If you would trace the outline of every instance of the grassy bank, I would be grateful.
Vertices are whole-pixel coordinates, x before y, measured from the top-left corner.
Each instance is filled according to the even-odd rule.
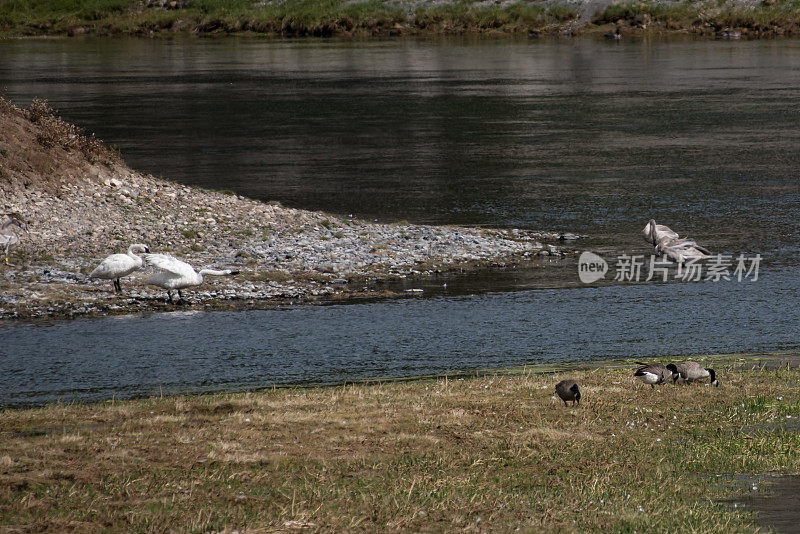
[[[577,16],[577,11],[563,6],[549,7],[544,2],[527,0],[502,8],[493,3],[458,2],[442,4],[436,3],[415,5],[377,0],[354,2],[347,0],[300,0],[255,2],[251,0],[191,0],[144,2],[136,0],[65,0],[60,2],[11,0],[0,4],[0,31],[8,35],[65,34],[137,35],[158,32],[229,33],[249,32],[274,35],[304,35],[323,36],[356,34],[367,35],[396,35],[420,32],[450,33],[493,30],[520,31],[562,23]]]
[[[620,25],[627,32],[679,32],[713,33],[729,28],[739,28],[752,35],[771,35],[797,32],[800,21],[800,0],[753,0],[745,4],[733,0],[672,2],[651,1],[621,3],[596,12],[581,12],[581,4],[538,0],[511,0],[502,2],[461,0],[450,2],[439,2],[432,0],[263,0],[7,0],[0,3],[0,35],[12,36],[33,35],[142,35],[182,33],[218,34],[223,33],[250,33],[291,36],[317,36],[445,34],[470,33],[571,33],[605,31],[609,26]]]
[[[722,387],[667,385],[654,390],[634,380],[629,366],[571,372],[585,386],[582,405],[569,408],[551,398],[554,383],[566,374],[539,374],[530,369],[516,373],[461,379],[436,379],[369,385],[111,402],[94,405],[52,405],[44,408],[0,411],[0,530],[36,530],[161,531],[169,527],[190,531],[237,529],[408,530],[511,530],[653,532],[680,531],[727,532],[751,530],[753,515],[718,500],[747,491],[737,474],[800,473],[800,435],[791,423],[800,415],[799,371],[795,363],[770,370],[728,361],[715,363]]]

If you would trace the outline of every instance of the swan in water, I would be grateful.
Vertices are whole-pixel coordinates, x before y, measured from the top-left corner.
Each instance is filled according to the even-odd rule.
[[[673,262],[682,263],[691,259],[704,259],[710,257],[710,251],[692,240],[684,239],[672,239],[668,237],[664,237],[658,241],[655,248],[657,255],[664,255]]]
[[[205,275],[224,276],[238,274],[238,270],[224,269],[226,270],[203,269],[198,272],[189,264],[169,255],[161,254],[147,254],[144,260],[155,268],[155,273],[148,279],[147,283],[167,290],[169,302],[172,303],[171,290],[177,290],[179,299],[183,300],[181,289],[202,284]]]
[[[112,280],[115,292],[121,292],[120,278],[126,276],[143,267],[144,263],[141,257],[136,255],[136,252],[143,253],[149,253],[149,248],[143,244],[131,244],[125,254],[112,254],[105,258],[89,275],[92,278],[96,278]]]
[[[0,246],[4,247],[4,252],[5,262],[8,263],[8,256],[10,247],[19,243],[20,237],[15,228],[15,226],[26,232],[27,230],[27,225],[23,219],[16,213],[10,213],[5,216],[0,226]]]
[[[643,238],[655,246],[659,241],[665,237],[676,239],[679,237],[678,233],[671,230],[667,225],[657,225],[654,219],[650,219],[650,220],[642,231]]]

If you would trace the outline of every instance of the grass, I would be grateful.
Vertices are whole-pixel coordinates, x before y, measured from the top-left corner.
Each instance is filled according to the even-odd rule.
[[[800,434],[774,424],[800,415],[799,370],[791,367],[769,370],[722,362],[716,364],[722,387],[668,385],[652,390],[633,379],[629,367],[571,371],[584,387],[582,405],[567,408],[552,398],[553,384],[567,374],[538,374],[531,370],[461,379],[431,379],[323,388],[278,389],[252,393],[158,398],[87,405],[60,405],[0,412],[0,527],[30,530],[162,531],[180,524],[180,530],[317,528],[323,530],[495,530],[655,532],[682,531],[729,532],[752,530],[753,516],[718,501],[742,490],[734,475],[800,471]]]
[[[5,0],[0,3],[0,35],[11,36],[53,34],[60,35],[143,35],[183,33],[217,34],[232,33],[251,33],[292,36],[405,35],[423,33],[498,33],[521,34],[532,31],[555,34],[563,30],[573,31],[580,14],[573,5],[533,0],[488,3],[471,0],[454,0],[447,3],[412,1],[406,5],[382,0],[288,0],[284,1],[228,0],[179,0],[173,10],[166,2],[135,0]],[[738,27],[752,29],[754,33],[796,32],[800,23],[800,0],[775,0],[747,8],[731,0],[688,0],[683,2],[667,3],[651,1],[624,2],[610,6],[594,16],[593,23],[599,25],[616,24],[619,20],[630,26],[637,26],[636,16],[645,14],[651,16],[651,31],[685,30],[703,32],[709,28]]]
[[[593,22],[597,24],[615,23],[621,20],[632,24],[637,15],[650,15],[653,21],[668,29],[695,29],[708,26],[718,29],[727,28],[743,28],[780,34],[783,28],[795,32],[800,21],[800,1],[796,0],[777,1],[771,5],[762,3],[754,7],[744,7],[740,4],[707,0],[705,1],[686,1],[673,3],[653,2],[625,2],[609,6],[594,17]]]
[[[70,123],[63,121],[49,105],[46,100],[34,99],[27,110],[22,111],[27,119],[40,127],[40,133],[37,137],[37,141],[42,148],[47,149],[57,145],[69,150],[76,150],[82,152],[89,162],[104,161],[110,162],[118,161],[118,155],[104,146],[102,142],[96,139],[93,134],[87,135],[84,130]],[[30,153],[27,159],[33,162],[32,166],[41,173],[48,172],[54,161],[42,162],[43,159],[50,159],[46,152],[38,151],[38,153]],[[8,110],[12,106],[6,100],[3,107]],[[4,96],[0,99],[5,100]]]
[[[462,1],[416,10],[416,23],[420,28],[437,30],[441,32],[502,30],[509,32],[520,32],[543,27],[549,24],[568,21],[578,17],[578,12],[574,8],[565,6],[552,6],[548,8],[545,3],[536,1],[524,1],[506,6],[495,5],[483,6],[476,6],[469,2]]]

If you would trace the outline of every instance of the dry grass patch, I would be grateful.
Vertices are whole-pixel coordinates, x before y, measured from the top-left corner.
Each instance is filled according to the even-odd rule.
[[[568,408],[552,397],[553,384],[567,375],[519,374],[455,380],[432,380],[313,389],[290,389],[247,394],[166,398],[0,412],[0,527],[34,530],[158,531],[178,525],[184,530],[317,528],[323,530],[535,530],[647,532],[686,531],[725,532],[749,530],[752,517],[717,501],[739,491],[732,475],[772,472],[800,473],[799,434],[778,424],[800,416],[799,370],[786,368],[770,371],[716,366],[723,383],[721,388],[665,386],[652,390],[634,380],[629,369],[571,372],[584,385],[582,405]]]

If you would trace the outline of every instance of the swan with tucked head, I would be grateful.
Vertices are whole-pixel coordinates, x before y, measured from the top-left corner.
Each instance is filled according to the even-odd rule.
[[[704,259],[710,257],[710,251],[692,240],[684,239],[672,239],[664,236],[656,245],[656,254],[665,256],[670,260],[676,263],[681,263],[693,259]]]
[[[146,254],[145,259],[146,263],[154,267],[155,273],[148,279],[147,283],[167,290],[169,303],[173,302],[171,291],[177,290],[179,298],[183,302],[181,289],[197,286],[202,284],[206,275],[221,276],[239,274],[238,270],[224,269],[226,270],[203,269],[198,272],[189,264],[169,255],[159,254]]]
[[[144,264],[142,258],[135,253],[149,253],[149,248],[143,244],[131,244],[125,254],[113,254],[108,256],[89,274],[90,278],[98,278],[102,279],[113,280],[114,292],[121,292],[120,279],[142,268]]]
[[[650,219],[650,220],[642,231],[643,238],[655,246],[659,241],[665,237],[676,239],[679,237],[678,233],[673,231],[667,225],[658,225],[654,219]]]
[[[0,224],[0,246],[4,247],[4,254],[5,262],[8,263],[8,256],[10,247],[20,242],[20,237],[15,227],[27,232],[27,224],[18,213],[10,213],[5,216]]]

